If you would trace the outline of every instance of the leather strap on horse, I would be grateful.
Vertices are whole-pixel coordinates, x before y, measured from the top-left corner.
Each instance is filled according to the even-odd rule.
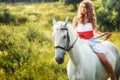
[[[77,36],[75,41],[73,43],[67,50],[68,51],[73,48],[74,45],[78,38],[78,36]]]

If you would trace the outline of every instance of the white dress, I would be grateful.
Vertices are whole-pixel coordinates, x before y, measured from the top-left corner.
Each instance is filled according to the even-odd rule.
[[[96,39],[93,35],[90,39],[82,39],[86,42],[84,43],[87,43],[95,53],[98,52],[102,53],[106,53],[106,49],[105,51],[106,47],[104,44],[101,43],[105,42],[101,40],[97,38]],[[92,34],[88,32],[93,32],[93,28],[92,23],[87,23],[85,24],[78,24],[77,28],[76,26],[76,31],[79,33],[83,33],[84,31],[86,35],[86,32],[88,34]],[[78,35],[79,35],[79,34],[78,33]]]

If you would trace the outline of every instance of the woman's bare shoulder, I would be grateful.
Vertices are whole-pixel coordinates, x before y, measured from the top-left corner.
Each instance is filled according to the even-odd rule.
[[[73,20],[73,26],[76,27],[78,23],[79,19],[78,21],[79,17],[77,16],[75,16]]]
[[[77,17],[76,15],[74,18],[75,21],[79,19],[78,15]]]
[[[73,23],[77,23],[79,18],[80,17],[76,16],[73,18]]]

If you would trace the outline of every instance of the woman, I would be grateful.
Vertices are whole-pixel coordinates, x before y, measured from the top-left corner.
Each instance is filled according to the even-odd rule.
[[[84,40],[88,40],[88,43],[89,45],[99,58],[107,71],[109,73],[112,80],[115,80],[115,75],[113,69],[111,65],[104,54],[104,48],[103,46],[105,45],[102,45],[100,40],[96,38],[93,38],[95,34],[96,35],[103,35],[103,33],[99,31],[98,31],[96,22],[96,18],[94,9],[91,1],[89,0],[85,0],[81,2],[79,7],[78,10],[78,15],[74,18],[73,23],[73,25],[77,32],[80,38]],[[110,38],[111,34],[109,33],[105,35],[106,40],[108,38]]]

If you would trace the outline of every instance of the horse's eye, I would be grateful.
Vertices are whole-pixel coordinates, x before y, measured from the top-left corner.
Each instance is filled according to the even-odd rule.
[[[63,36],[63,39],[67,38],[65,37],[67,36]]]

